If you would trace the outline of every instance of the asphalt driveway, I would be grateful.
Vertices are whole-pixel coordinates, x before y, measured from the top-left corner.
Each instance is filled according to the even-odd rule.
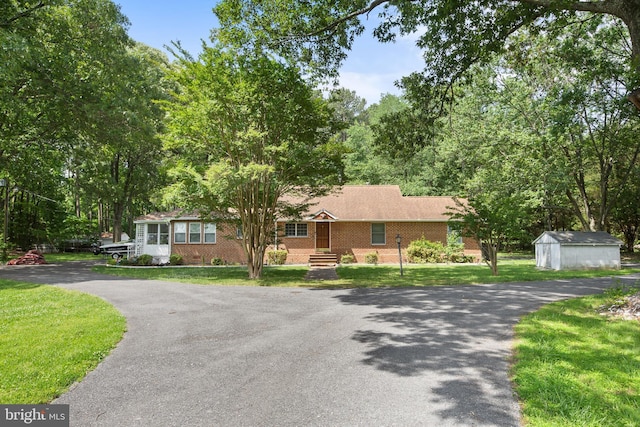
[[[638,278],[581,280],[452,287],[351,290],[320,290],[289,288],[202,286],[117,278],[92,273],[86,263],[68,263],[57,265],[8,267],[0,270],[0,277],[52,284],[97,295],[114,304],[128,319],[128,331],[118,347],[89,375],[54,403],[70,403],[72,426],[519,426],[519,407],[507,376],[514,324],[524,314],[552,301],[601,292],[604,288]]]

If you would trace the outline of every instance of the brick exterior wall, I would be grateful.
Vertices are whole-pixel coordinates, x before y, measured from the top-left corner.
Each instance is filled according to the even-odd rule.
[[[333,222],[330,226],[330,252],[338,255],[338,261],[342,255],[349,254],[354,255],[357,263],[364,263],[366,255],[373,252],[377,253],[379,263],[398,263],[398,250],[395,238],[398,233],[402,238],[401,246],[404,251],[411,241],[419,239],[424,236],[427,240],[447,243],[447,224],[442,222],[393,222],[385,223],[386,244],[371,244],[371,222]],[[308,226],[308,237],[285,237],[280,239],[278,247],[288,251],[287,263],[296,264],[308,263],[309,255],[315,252],[315,223],[311,222]],[[463,241],[465,245],[465,254],[479,257],[480,251],[476,242],[472,239],[465,238]],[[403,260],[406,261],[406,256],[403,251]]]
[[[216,243],[176,243],[174,232],[171,236],[171,250],[172,254],[178,254],[182,256],[185,264],[192,265],[210,265],[213,258],[221,258],[225,263],[232,264],[246,264],[246,257],[242,248],[241,242],[236,236],[236,231],[234,227],[222,224],[217,224],[216,229]],[[200,221],[186,221],[189,223]]]
[[[365,263],[365,256],[373,252],[378,253],[378,263],[398,263],[398,250],[395,238],[398,233],[402,236],[403,262],[406,262],[406,255],[404,251],[410,242],[424,237],[431,241],[447,242],[447,224],[442,222],[425,222],[421,223],[403,222],[385,222],[385,244],[371,244],[371,222],[333,222],[330,226],[330,252],[337,255],[339,260],[342,255],[349,254],[354,255],[357,263]],[[217,224],[216,243],[202,243],[198,244],[176,243],[172,233],[172,253],[181,254],[186,264],[199,264],[210,265],[212,258],[220,258],[229,264],[246,264],[246,258],[240,240],[236,238],[236,229],[230,225]],[[278,237],[278,249],[288,251],[286,264],[307,264],[310,255],[316,252],[315,244],[316,222],[308,222],[306,237]],[[481,252],[475,240],[464,238],[465,254],[479,258]],[[275,246],[270,246],[267,251],[273,250]]]

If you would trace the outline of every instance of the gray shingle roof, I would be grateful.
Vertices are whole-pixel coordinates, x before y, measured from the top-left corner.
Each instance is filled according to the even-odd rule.
[[[534,244],[540,240],[545,235],[551,238],[561,244],[570,245],[619,245],[623,244],[620,240],[603,231],[595,232],[560,231],[546,231],[533,242]]]

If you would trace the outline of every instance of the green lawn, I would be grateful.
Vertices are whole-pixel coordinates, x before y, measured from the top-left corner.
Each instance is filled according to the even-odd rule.
[[[114,307],[97,297],[54,287],[0,279],[0,401],[4,404],[35,404],[49,402],[64,392],[75,382],[80,380],[100,362],[121,339],[126,328],[126,320]]]
[[[602,305],[610,305],[617,295],[613,292],[551,304],[524,318],[515,328],[516,336],[514,363],[512,377],[522,405],[523,415],[527,426],[582,426],[603,427],[640,426],[640,323],[636,320],[619,320],[606,317],[598,313],[597,308]]]
[[[47,263],[56,263],[74,261],[98,261],[102,259],[101,256],[97,256],[90,252],[61,252],[59,253],[44,253],[43,255]],[[9,259],[17,258],[23,253],[12,255]]]
[[[255,281],[249,280],[246,267],[183,267],[122,267],[101,265],[93,267],[93,271],[100,273],[124,277],[158,280],[163,280],[204,285],[213,284],[221,285],[278,286],[286,287],[308,285],[304,278],[308,270],[307,267],[286,266],[278,267],[264,267],[262,279]]]
[[[101,257],[97,256],[90,252],[75,252],[71,253],[50,253],[44,254],[45,259],[47,263],[56,263],[72,261],[96,261],[101,259]]]
[[[483,264],[413,265],[404,266],[402,277],[398,265],[344,265],[337,268],[340,280],[317,282],[309,282],[304,279],[309,267],[303,266],[283,266],[265,267],[263,278],[257,281],[252,281],[247,278],[247,270],[243,267],[142,267],[138,268],[105,266],[93,267],[96,272],[127,277],[175,281],[198,284],[278,286],[287,287],[310,286],[330,288],[335,287],[373,287],[434,286],[491,283],[502,282],[552,280],[559,279],[597,277],[627,274],[640,271],[640,269],[568,271],[544,271],[536,269],[534,260],[504,260],[499,263],[499,277],[492,276],[489,267]]]

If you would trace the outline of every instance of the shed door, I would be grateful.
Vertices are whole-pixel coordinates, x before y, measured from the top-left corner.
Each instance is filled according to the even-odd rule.
[[[330,249],[329,242],[329,237],[330,223],[326,222],[317,222],[316,225],[316,249]]]

